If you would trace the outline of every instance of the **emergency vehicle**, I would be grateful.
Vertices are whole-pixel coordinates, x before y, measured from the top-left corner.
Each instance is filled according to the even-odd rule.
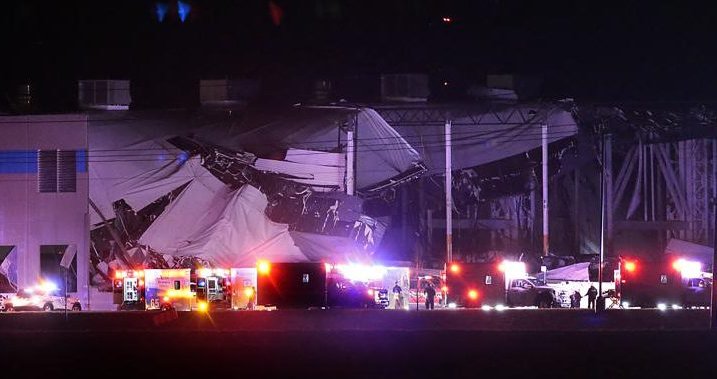
[[[5,299],[3,299],[3,311],[42,311],[65,310],[80,311],[82,308],[78,298],[70,297],[65,297],[54,283],[47,281],[43,281],[36,285],[21,290],[15,294],[11,294]]]
[[[204,310],[205,304],[208,309],[230,309],[232,304],[231,270],[220,268],[203,268],[191,270],[191,286],[196,295],[197,305],[197,309]]]
[[[144,270],[117,270],[114,272],[113,287],[113,303],[118,305],[118,310],[145,310],[146,306],[145,301],[145,289]]]
[[[640,307],[665,309],[669,308],[696,307],[709,306],[712,282],[710,278],[702,272],[702,263],[675,256],[667,256],[660,259],[651,261],[643,258],[622,258],[615,276],[617,292],[623,307]]]
[[[531,307],[548,308],[559,305],[554,288],[538,283],[534,278],[528,277],[524,262],[503,261],[498,263],[451,263],[446,273],[446,290],[449,307],[464,307],[469,308],[500,309],[506,306],[515,307]]]
[[[155,310],[159,309],[163,310],[174,309],[178,311],[188,311],[197,307],[196,295],[191,291],[190,280],[191,269],[144,269],[145,293],[145,308],[148,310]]]
[[[445,290],[450,308],[451,307],[479,308],[483,306],[491,307],[502,306],[506,304],[506,294],[505,275],[501,270],[498,263],[451,263],[446,272],[446,286]]]
[[[257,280],[256,303],[261,306],[283,308],[299,308],[326,307],[327,271],[325,263],[271,263],[267,261],[258,261],[257,266]]]
[[[231,290],[231,305],[233,310],[251,310],[255,308],[256,303],[257,281],[257,268],[230,268]]]

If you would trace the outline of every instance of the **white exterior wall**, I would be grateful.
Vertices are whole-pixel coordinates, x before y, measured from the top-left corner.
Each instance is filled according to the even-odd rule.
[[[36,283],[40,275],[40,245],[64,245],[75,244],[77,248],[77,286],[78,292],[74,295],[80,298],[83,308],[87,310],[89,280],[88,276],[89,252],[88,193],[88,177],[87,170],[77,170],[76,193],[39,193],[38,186],[37,157],[24,172],[8,172],[7,168],[0,171],[0,245],[16,245],[18,257],[18,283],[21,288]],[[0,117],[0,152],[50,150],[58,149],[84,151],[87,157],[87,115],[70,115],[48,115],[4,116]]]

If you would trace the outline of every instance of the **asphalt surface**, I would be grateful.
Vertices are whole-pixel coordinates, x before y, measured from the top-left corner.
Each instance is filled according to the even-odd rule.
[[[98,313],[85,312],[68,315],[67,321],[61,312],[49,314],[35,313],[0,314],[0,356],[3,362],[0,377],[112,377],[135,378],[155,377],[288,378],[395,378],[574,377],[665,377],[673,373],[679,377],[712,377],[717,370],[717,333],[708,331],[708,311],[677,310],[664,312],[643,310],[611,311],[597,316],[587,311],[560,310],[454,311],[417,312],[352,310],[317,310],[307,311],[186,313],[173,314],[156,312]]]

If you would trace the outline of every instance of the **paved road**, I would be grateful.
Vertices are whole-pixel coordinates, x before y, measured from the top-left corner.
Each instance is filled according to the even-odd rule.
[[[119,376],[126,378],[161,377],[207,377],[217,373],[222,378],[278,377],[325,378],[484,377],[502,377],[520,375],[527,377],[664,377],[669,371],[684,377],[711,377],[717,369],[717,361],[713,357],[717,347],[717,333],[706,332],[702,325],[682,325],[708,316],[704,311],[678,311],[664,313],[641,311],[632,315],[615,313],[597,317],[584,312],[561,311],[512,310],[501,314],[472,311],[422,313],[355,311],[304,311],[196,314],[180,314],[178,319],[155,327],[151,313],[73,314],[66,323],[62,314],[0,314],[0,356],[3,362],[3,374],[20,373],[22,377],[88,373],[101,378]],[[608,326],[625,317],[633,322],[641,318],[648,325],[658,325],[661,329],[619,330]],[[517,331],[508,331],[504,325],[526,324]],[[570,326],[583,324],[579,329]]]

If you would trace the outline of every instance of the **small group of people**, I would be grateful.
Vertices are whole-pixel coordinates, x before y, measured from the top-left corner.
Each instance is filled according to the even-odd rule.
[[[580,304],[582,297],[586,296],[588,299],[588,309],[595,309],[595,303],[598,293],[598,291],[592,284],[585,295],[581,295],[579,291],[576,290],[570,297],[571,303],[571,308],[580,308]]]
[[[436,291],[433,285],[429,283],[424,289],[423,293],[426,295],[425,306],[426,309],[434,309],[436,293]],[[403,309],[403,298],[402,289],[400,286],[398,281],[396,281],[392,291],[394,298],[394,303],[395,309]]]

